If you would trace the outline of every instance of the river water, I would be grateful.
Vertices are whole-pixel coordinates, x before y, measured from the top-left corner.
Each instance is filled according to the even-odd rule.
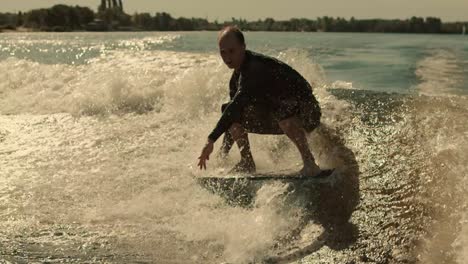
[[[196,168],[198,154],[220,115],[220,106],[227,100],[230,72],[218,56],[215,32],[133,33],[0,33],[0,259],[15,263],[47,262],[102,263],[260,263],[266,260],[289,263],[465,263],[468,258],[468,97],[468,38],[461,36],[428,35],[246,32],[247,48],[276,57],[290,64],[312,83],[323,112],[322,126],[308,137],[320,166],[337,168],[340,178],[334,187],[276,181],[257,185],[251,190],[248,204],[237,204],[222,194],[212,192],[196,178],[206,175]],[[300,157],[286,137],[251,135],[253,153],[259,170],[300,169]],[[210,159],[207,173],[215,174],[234,165],[240,157],[236,150],[226,160]]]

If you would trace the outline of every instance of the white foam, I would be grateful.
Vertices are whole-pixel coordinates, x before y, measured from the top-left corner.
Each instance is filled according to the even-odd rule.
[[[160,108],[159,101],[165,90],[164,85],[167,81],[172,81],[174,76],[182,76],[185,68],[196,67],[205,67],[210,60],[209,56],[184,53],[166,52],[152,52],[127,53],[117,51],[102,58],[94,59],[86,65],[75,66],[69,65],[50,65],[12,58],[0,62],[0,91],[2,95],[0,112],[4,114],[33,113],[42,114],[66,112],[76,114],[100,114],[120,112],[143,112]],[[214,63],[213,56],[210,63]]]
[[[439,213],[432,215],[433,219],[427,231],[429,235],[424,241],[419,258],[424,263],[439,263],[449,257],[461,264],[466,263],[468,248],[468,191],[468,163],[468,124],[466,120],[468,113],[468,99],[461,96],[457,97],[453,96],[449,100],[445,98],[424,98],[430,103],[426,102],[424,107],[416,107],[420,118],[417,126],[421,128],[418,136],[427,138],[422,147],[427,154],[424,166],[429,173],[419,175],[427,181],[427,188],[429,202],[428,207],[434,206],[433,210]],[[435,180],[438,184],[430,183]]]
[[[331,88],[336,89],[354,89],[352,82],[340,81],[335,81],[331,84]]]
[[[0,62],[1,113],[14,115],[1,115],[2,140],[0,179],[3,192],[0,206],[11,208],[6,214],[11,220],[0,223],[4,229],[12,234],[37,230],[48,223],[77,224],[95,232],[92,236],[117,237],[120,243],[132,245],[135,252],[186,261],[185,256],[177,255],[181,247],[195,245],[193,259],[204,259],[197,249],[212,245],[213,249],[207,256],[223,255],[224,260],[240,263],[255,260],[267,254],[276,240],[296,226],[301,216],[300,209],[281,203],[285,184],[267,185],[259,193],[254,209],[227,207],[219,197],[208,192],[195,183],[192,177],[199,174],[195,167],[197,155],[206,141],[206,137],[219,118],[221,103],[227,101],[230,72],[216,55],[165,51],[145,52],[114,51],[92,60],[87,65],[49,65],[11,58]],[[259,168],[279,168],[291,165],[291,160],[300,162],[300,157],[290,142],[279,136],[252,136],[252,145]],[[339,115],[340,103],[326,92],[323,73],[318,65],[292,51],[282,56],[315,85],[314,93],[329,111],[324,111],[326,122]],[[220,163],[211,158],[208,170],[214,170]],[[234,163],[239,154],[235,151],[229,162]],[[89,237],[82,237],[85,244]]]
[[[458,58],[452,52],[444,50],[435,50],[428,56],[424,58],[417,64],[416,75],[421,81],[416,88],[420,94],[432,96],[449,96],[454,94],[464,82],[464,75],[466,74],[463,70],[462,65],[462,61]]]

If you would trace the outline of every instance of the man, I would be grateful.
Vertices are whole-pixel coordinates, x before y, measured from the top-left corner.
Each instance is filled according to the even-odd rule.
[[[270,134],[285,134],[290,138],[301,154],[304,166],[300,172],[301,176],[316,176],[321,172],[309,148],[305,132],[310,132],[319,125],[321,113],[319,105],[312,93],[311,86],[298,72],[286,64],[276,59],[247,50],[242,32],[236,27],[229,26],[221,31],[218,38],[219,51],[224,62],[229,68],[234,69],[230,82],[230,93],[231,101],[223,106],[223,113],[216,126],[210,134],[199,158],[198,166],[202,169],[206,169],[206,162],[213,150],[214,142],[225,132],[224,144],[221,149],[222,154],[227,154],[234,140],[238,145],[241,155],[241,161],[234,167],[234,171],[245,172],[254,172],[256,168],[251,152],[247,133]]]

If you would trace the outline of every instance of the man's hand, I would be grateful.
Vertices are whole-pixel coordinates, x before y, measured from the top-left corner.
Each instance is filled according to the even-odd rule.
[[[206,171],[206,160],[209,160],[209,156],[213,151],[213,147],[214,143],[212,140],[208,139],[208,141],[204,147],[200,156],[198,159],[199,159],[199,161],[198,165],[200,169],[205,169]]]

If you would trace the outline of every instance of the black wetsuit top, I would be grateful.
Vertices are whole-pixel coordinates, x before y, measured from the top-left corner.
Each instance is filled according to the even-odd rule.
[[[228,130],[235,120],[239,120],[242,111],[248,104],[264,104],[274,108],[281,100],[307,100],[312,99],[316,102],[313,96],[311,86],[298,72],[288,65],[274,58],[250,51],[246,50],[245,59],[239,70],[233,72],[230,82],[230,102],[224,111],[215,128],[210,134],[208,138],[215,141],[225,132]]]

